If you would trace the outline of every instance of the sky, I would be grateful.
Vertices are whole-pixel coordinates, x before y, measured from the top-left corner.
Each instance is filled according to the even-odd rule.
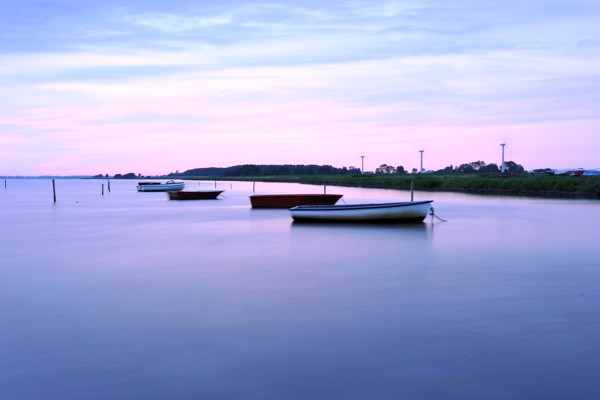
[[[310,164],[357,167],[372,171],[382,164],[419,169],[422,149],[424,169],[435,170],[480,160],[501,165],[503,142],[506,159],[528,168],[600,168],[600,3],[596,0],[401,0],[319,0],[223,1],[109,0],[0,0],[0,175],[62,175],[135,173],[157,175],[203,167],[225,167],[244,164]]]

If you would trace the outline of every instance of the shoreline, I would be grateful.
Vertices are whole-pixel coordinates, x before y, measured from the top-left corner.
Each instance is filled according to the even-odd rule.
[[[73,177],[56,177],[58,179],[130,180],[149,179],[161,180],[174,179],[193,181],[229,181],[295,183],[313,185],[384,189],[410,191],[412,184],[413,190],[424,192],[431,191],[480,195],[557,199],[577,199],[600,200],[600,176],[581,176],[577,177],[563,176],[534,176],[525,174],[502,176],[487,176],[471,174],[450,174],[446,175],[432,174],[366,174],[364,175],[288,175],[266,176],[196,176],[172,175],[162,176],[125,178]],[[21,179],[55,179],[46,177],[9,177],[4,180]]]
[[[339,175],[260,176],[254,177],[178,177],[185,180],[278,182],[285,183],[292,183],[385,189],[411,190],[411,183],[416,191],[433,191],[485,195],[495,195],[515,197],[600,200],[600,177],[536,176],[518,176],[496,177],[473,175],[399,175],[375,174],[373,175],[355,175],[351,176]]]

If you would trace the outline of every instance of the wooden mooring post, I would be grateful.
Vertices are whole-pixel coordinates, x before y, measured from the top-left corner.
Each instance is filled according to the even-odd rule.
[[[411,181],[411,187],[410,185],[411,191],[411,202],[413,201],[414,195],[413,197],[414,189],[414,181]]]
[[[55,181],[53,178],[52,181],[53,195],[54,203],[56,203],[56,194],[55,185]]]
[[[102,184],[102,196],[104,196],[104,184]]]
[[[110,181],[109,179],[107,182],[107,188],[109,193],[111,192]]]

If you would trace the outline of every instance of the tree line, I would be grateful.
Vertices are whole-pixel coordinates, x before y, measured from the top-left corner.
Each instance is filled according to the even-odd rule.
[[[494,163],[488,164],[480,160],[455,166],[451,165],[439,170],[433,171],[434,170],[420,171],[427,173],[449,174],[460,173],[465,173],[494,174],[498,174],[502,172],[501,167]],[[403,166],[394,167],[387,164],[383,164],[376,169],[375,173],[392,173],[403,174],[408,173]],[[510,174],[515,174],[524,172],[525,170],[523,166],[512,161],[506,161],[504,172]],[[412,173],[418,173],[419,171],[415,168],[413,168]]]
[[[339,168],[328,165],[268,165],[246,164],[227,167],[211,167],[190,169],[183,172],[177,171],[161,176],[145,176],[138,173],[115,174],[112,178],[117,179],[164,178],[207,177],[234,177],[304,175],[361,175],[361,169],[354,167],[345,167]],[[500,167],[496,164],[487,164],[483,161],[470,162],[456,166],[451,165],[436,171],[420,171],[424,173],[454,174],[465,173],[494,174],[502,173]],[[393,167],[387,164],[383,164],[375,170],[375,174],[405,174],[410,173],[402,166]],[[506,161],[505,166],[505,173],[512,174],[524,172],[523,166],[512,161]],[[93,178],[110,178],[108,174],[93,175]],[[411,173],[419,173],[417,169],[413,168]]]
[[[214,176],[233,177],[238,176],[242,177],[253,176],[272,176],[295,175],[329,175],[352,174],[360,174],[361,171],[357,168],[351,167],[347,167],[337,168],[330,165],[265,165],[248,164],[244,165],[240,165],[223,168],[209,167],[211,168],[198,168],[185,171],[181,173],[177,172],[168,174],[169,177],[203,176],[213,177]]]

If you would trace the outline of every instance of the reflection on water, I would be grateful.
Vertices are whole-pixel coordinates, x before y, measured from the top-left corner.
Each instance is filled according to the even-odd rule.
[[[0,194],[0,398],[120,399],[209,398],[262,399],[376,399],[598,398],[600,390],[595,378],[600,365],[596,338],[599,327],[600,283],[598,235],[600,201],[507,198],[440,193],[415,193],[415,200],[431,199],[443,223],[427,218],[423,224],[396,225],[293,223],[288,210],[251,210],[252,182],[216,183],[224,192],[220,201],[169,202],[166,193],[136,193],[134,181],[111,181],[111,192],[101,195],[101,180],[57,180],[57,204],[52,203],[51,180],[11,180]],[[345,203],[405,201],[411,197],[408,192],[327,187],[327,193],[343,193]],[[320,192],[321,187],[256,183],[257,193]],[[193,182],[194,189],[214,188],[215,182]]]

